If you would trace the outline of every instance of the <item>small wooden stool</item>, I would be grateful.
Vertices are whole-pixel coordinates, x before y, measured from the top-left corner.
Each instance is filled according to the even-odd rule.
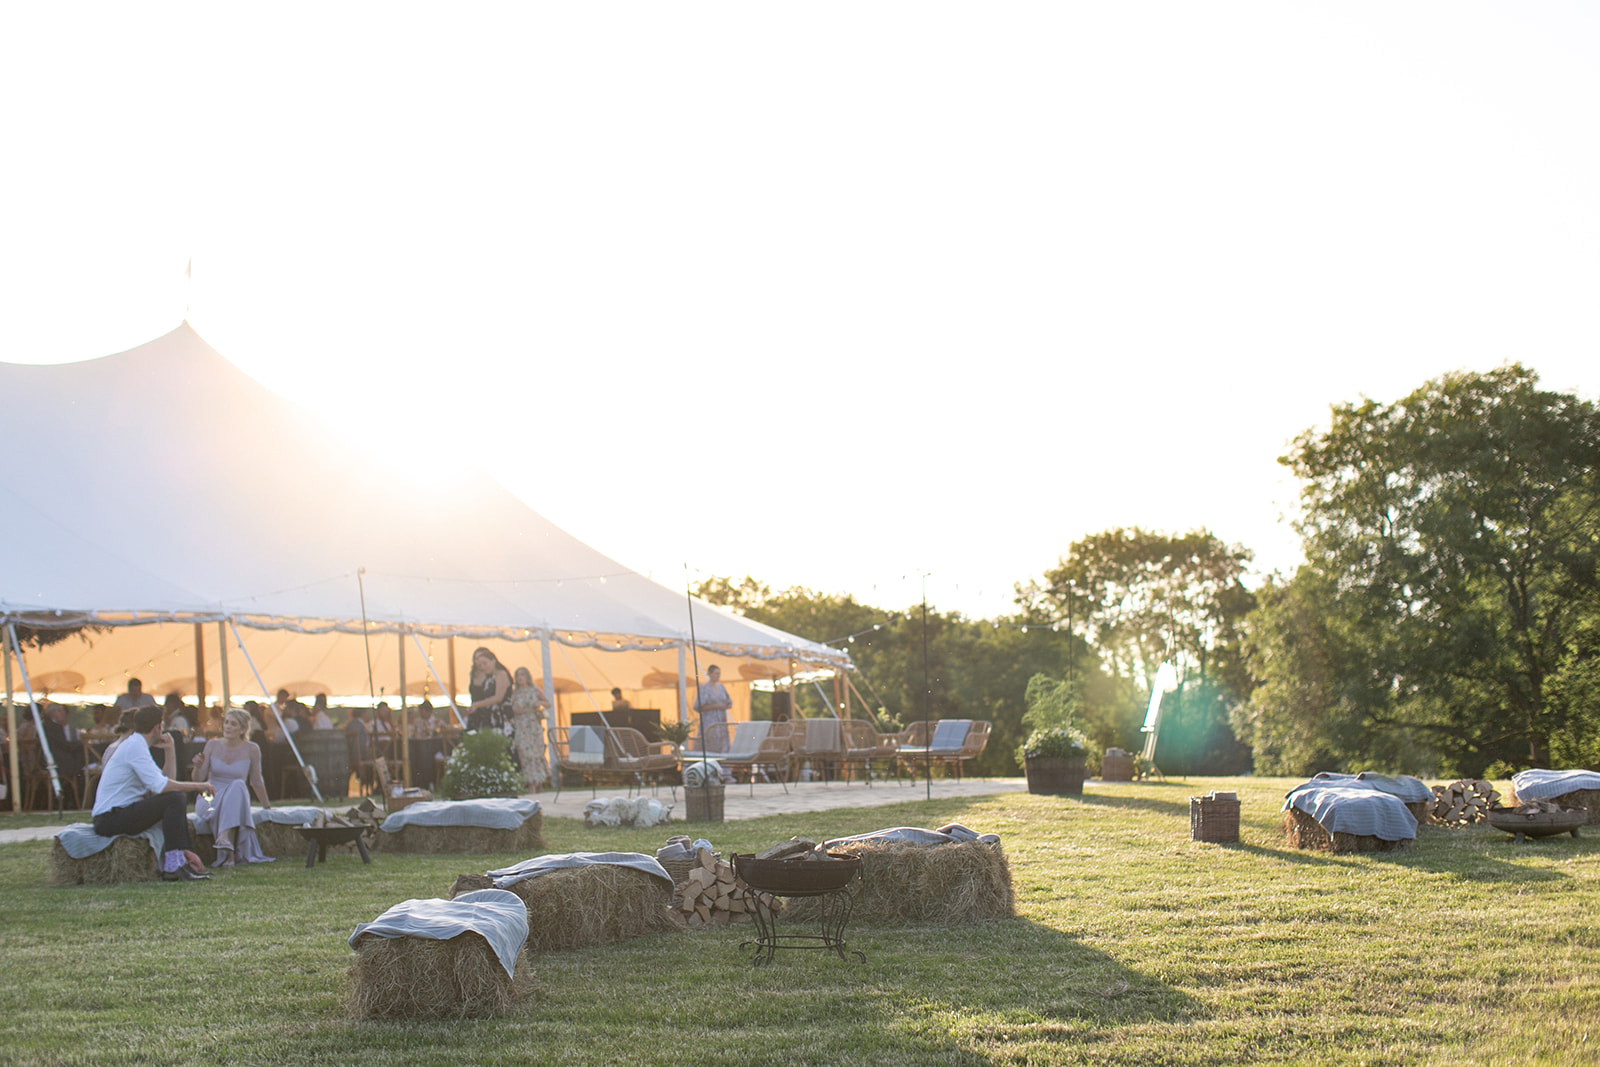
[[[363,834],[367,828],[363,826],[334,826],[316,827],[300,826],[295,829],[309,841],[305,868],[309,869],[319,862],[326,862],[327,846],[355,842],[364,864],[371,864],[370,855]]]

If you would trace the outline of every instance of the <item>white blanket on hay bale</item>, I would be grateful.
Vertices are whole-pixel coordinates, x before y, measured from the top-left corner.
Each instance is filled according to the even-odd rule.
[[[149,843],[158,858],[164,853],[164,834],[159,824],[137,834],[105,837],[95,833],[91,823],[75,823],[67,826],[55,835],[55,839],[72,859],[83,860],[108,848],[121,836],[144,840]]]
[[[489,943],[508,976],[514,978],[517,957],[528,935],[528,919],[524,903],[513,894],[500,889],[485,889],[463,894],[453,900],[433,899],[409,899],[391,907],[372,922],[357,925],[347,942],[355,950],[357,939],[367,934],[388,938],[415,938],[445,941],[469,932],[480,934]]]
[[[1511,779],[1513,789],[1518,800],[1548,800],[1577,791],[1600,790],[1600,773],[1587,770],[1574,770],[1558,771],[1543,769],[1531,769],[1519,773]]]
[[[1328,834],[1341,833],[1359,836],[1371,836],[1391,841],[1416,838],[1417,821],[1400,797],[1364,782],[1344,781],[1329,782],[1313,780],[1287,793],[1283,810],[1297,809],[1311,816]]]
[[[632,868],[661,879],[671,888],[673,883],[663,866],[654,858],[644,854],[619,852],[554,854],[531,858],[509,867],[488,871],[487,876],[493,880],[497,888],[504,889],[516,883],[556,871],[598,865],[608,865]]]
[[[380,827],[384,832],[397,833],[406,826],[465,827],[510,830],[518,829],[530,817],[541,810],[539,802],[518,798],[486,798],[460,801],[427,801],[415,803],[389,815]]]

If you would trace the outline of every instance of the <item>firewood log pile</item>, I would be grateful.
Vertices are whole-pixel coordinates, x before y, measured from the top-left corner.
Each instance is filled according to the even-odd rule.
[[[1498,806],[1500,795],[1488,781],[1462,779],[1446,785],[1436,785],[1431,788],[1436,797],[1428,813],[1434,822],[1453,827],[1462,827],[1487,821],[1489,808]]]
[[[1555,801],[1529,798],[1522,800],[1513,808],[1498,808],[1495,810],[1522,815],[1527,815],[1567,811],[1568,809]]]
[[[736,878],[733,867],[702,847],[697,854],[697,861],[690,871],[685,881],[679,884],[680,901],[676,906],[691,927],[734,922],[749,922],[758,903],[772,907],[772,898],[767,894],[758,894]]]

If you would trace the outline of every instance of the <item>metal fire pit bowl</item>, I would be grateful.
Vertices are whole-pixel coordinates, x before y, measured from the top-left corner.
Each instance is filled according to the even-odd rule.
[[[761,860],[750,854],[735,854],[733,863],[737,877],[759,894],[751,911],[757,926],[758,938],[741,943],[741,948],[756,946],[757,952],[752,962],[756,967],[771,964],[778,949],[806,949],[828,951],[849,963],[845,933],[852,905],[852,895],[844,890],[861,874],[860,857],[830,853],[828,860]],[[771,897],[819,897],[817,934],[785,933],[778,931],[779,909],[773,907]],[[859,962],[866,959],[862,952],[850,950]]]
[[[1491,809],[1488,813],[1488,820],[1494,828],[1515,835],[1516,842],[1520,842],[1525,838],[1535,838],[1570,833],[1573,838],[1580,837],[1579,828],[1587,821],[1587,811],[1568,809],[1521,814],[1509,809]]]
[[[783,896],[806,896],[842,891],[860,873],[861,861],[858,857],[829,852],[829,860],[761,860],[750,854],[735,854],[734,859],[735,874],[750,888]]]

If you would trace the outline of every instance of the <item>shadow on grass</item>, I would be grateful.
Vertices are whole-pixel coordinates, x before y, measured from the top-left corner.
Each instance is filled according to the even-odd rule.
[[[1451,876],[1463,881],[1545,882],[1570,880],[1571,875],[1564,872],[1528,866],[1513,862],[1519,855],[1508,850],[1498,851],[1498,841],[1478,833],[1469,839],[1450,839],[1451,831],[1431,830],[1424,828],[1411,848],[1399,851],[1338,853],[1289,847],[1273,848],[1238,842],[1216,844],[1219,848],[1306,866],[1354,866],[1368,861]],[[1596,852],[1596,845],[1591,845],[1585,852]]]
[[[1122,796],[1111,794],[1085,792],[1081,797],[1075,797],[1087,805],[1123,809],[1139,809],[1169,815],[1180,816],[1185,820],[1189,819],[1190,806],[1187,791],[1182,800],[1170,800],[1140,796]]]

